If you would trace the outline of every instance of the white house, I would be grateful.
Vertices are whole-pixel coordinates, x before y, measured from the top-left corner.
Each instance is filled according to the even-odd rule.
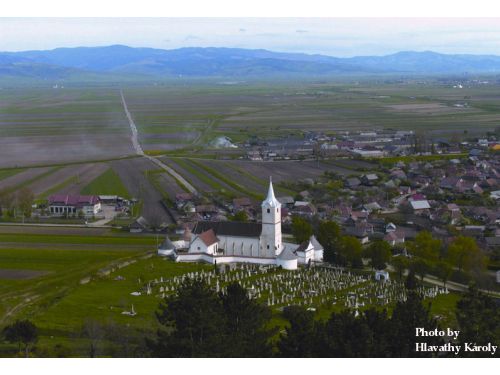
[[[285,269],[296,269],[298,264],[307,264],[311,262],[321,262],[323,258],[323,248],[313,235],[310,240],[300,244],[283,243],[281,229],[281,204],[275,197],[272,182],[270,181],[267,197],[262,203],[262,223],[225,222],[217,221],[199,221],[193,228],[189,244],[185,249],[175,248],[173,252],[174,259],[179,262],[186,261],[205,261],[213,264],[218,263],[244,262],[248,263],[281,265]]]
[[[86,195],[82,196],[78,195],[63,195],[59,194],[57,195],[51,195],[48,199],[48,205],[50,213],[55,216],[60,216],[72,214],[78,214],[81,212],[86,218],[97,214],[101,211],[101,203],[98,196],[92,195]]]

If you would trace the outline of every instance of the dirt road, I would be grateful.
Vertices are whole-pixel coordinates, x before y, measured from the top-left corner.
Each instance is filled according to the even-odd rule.
[[[139,142],[138,137],[138,133],[137,128],[129,111],[124,96],[123,91],[121,91],[121,96],[124,109],[130,125],[132,135],[131,136],[132,143],[135,150],[138,155],[142,156],[148,159],[152,162],[157,165],[171,175],[184,185],[191,193],[196,194],[197,192],[195,188],[186,180],[179,174],[171,168],[156,158],[145,154]]]

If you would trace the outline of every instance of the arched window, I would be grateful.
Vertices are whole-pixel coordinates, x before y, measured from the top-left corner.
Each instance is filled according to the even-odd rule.
[[[267,212],[268,213],[270,213],[270,209],[268,207]]]

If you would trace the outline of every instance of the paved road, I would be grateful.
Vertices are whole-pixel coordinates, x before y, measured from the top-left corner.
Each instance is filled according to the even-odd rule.
[[[139,142],[138,137],[138,133],[137,128],[129,111],[126,103],[124,95],[122,89],[120,92],[124,109],[129,122],[132,134],[131,137],[132,143],[137,155],[143,156],[163,169],[179,181],[188,189],[190,193],[197,194],[197,190],[186,180],[178,173],[170,167],[165,164],[158,159],[154,157],[145,154]]]

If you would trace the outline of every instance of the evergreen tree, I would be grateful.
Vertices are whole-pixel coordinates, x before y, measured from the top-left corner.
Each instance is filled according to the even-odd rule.
[[[168,297],[161,305],[157,317],[162,327],[157,332],[157,340],[147,340],[147,345],[152,355],[156,357],[264,357],[271,356],[272,352],[270,340],[275,331],[268,328],[271,317],[269,308],[248,297],[246,290],[236,283],[228,285],[226,294],[216,293],[203,281],[187,279],[178,290],[176,295]]]
[[[489,343],[500,346],[500,309],[492,298],[482,293],[472,284],[467,292],[457,304],[456,315],[460,330],[459,340],[461,344],[470,343],[480,345],[486,345]],[[462,352],[461,355],[482,356],[492,357],[489,353]],[[499,354],[497,351],[497,358]]]
[[[208,285],[201,280],[195,280],[187,279],[179,288],[176,295],[169,296],[160,305],[160,310],[157,314],[157,318],[162,327],[157,332],[157,337],[156,341],[146,340],[148,345],[154,357],[217,357],[225,355],[225,336],[221,329],[225,323],[222,304],[217,294],[210,289]]]
[[[283,314],[285,318],[289,322],[289,326],[285,330],[285,334],[281,334],[279,344],[278,342],[279,356],[282,357],[300,358],[309,357],[316,357],[317,355],[314,351],[314,344],[316,340],[314,314],[302,307],[298,306],[289,306],[284,309]]]
[[[436,354],[420,351],[416,352],[416,342],[420,343],[425,342],[430,345],[440,345],[444,343],[441,337],[416,337],[416,328],[423,328],[427,331],[438,329],[437,321],[430,316],[430,309],[424,306],[422,298],[414,291],[409,290],[406,302],[398,302],[394,308],[390,322],[390,349],[392,356],[397,357],[426,357],[435,355]]]
[[[226,320],[226,324],[222,328],[227,331],[227,357],[269,357],[272,353],[272,348],[270,344],[270,339],[274,331],[267,328],[271,318],[271,312],[269,308],[248,297],[247,291],[239,283],[232,283],[227,288],[227,294],[220,294]]]
[[[318,346],[318,355],[322,357],[338,357],[342,358],[359,357],[369,357],[374,343],[373,333],[365,320],[355,317],[352,311],[345,310],[340,313],[333,313],[325,325],[323,332],[325,333],[320,336],[320,342]]]

